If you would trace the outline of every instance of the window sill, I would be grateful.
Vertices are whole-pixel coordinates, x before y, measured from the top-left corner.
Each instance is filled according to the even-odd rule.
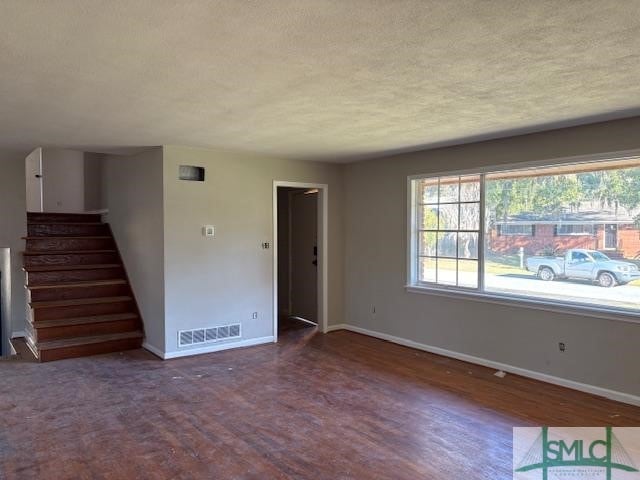
[[[514,307],[519,307],[565,314],[577,315],[609,320],[640,324],[640,312],[611,308],[605,308],[580,304],[573,304],[543,300],[538,300],[523,296],[455,289],[426,286],[406,285],[405,289],[408,293],[412,293],[441,296],[459,299],[465,299]]]

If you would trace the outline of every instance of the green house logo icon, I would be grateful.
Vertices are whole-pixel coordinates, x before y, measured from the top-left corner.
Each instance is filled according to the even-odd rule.
[[[598,470],[602,476],[589,478],[606,478],[606,480],[616,480],[615,472],[639,472],[631,456],[617,437],[612,427],[603,427],[601,437],[595,438],[555,439],[550,436],[549,427],[541,427],[540,433],[521,460],[514,467],[514,473],[532,472],[537,471],[541,476],[542,480],[551,480],[557,476],[549,473],[563,469],[562,478],[585,478],[586,472]]]

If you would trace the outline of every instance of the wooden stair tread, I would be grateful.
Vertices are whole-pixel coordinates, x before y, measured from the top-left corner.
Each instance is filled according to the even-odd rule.
[[[107,225],[102,222],[76,222],[54,221],[28,221],[26,225],[65,225],[92,226]]]
[[[45,235],[43,236],[30,236],[22,237],[22,239],[27,240],[47,240],[52,239],[56,240],[61,239],[110,239],[113,237],[106,235],[95,236],[87,235],[74,235],[70,236],[60,235]]]
[[[100,315],[70,318],[51,320],[46,320],[37,322],[32,326],[36,329],[78,325],[101,323],[116,321],[137,319],[138,315],[134,313],[125,313],[123,314],[118,314]]]
[[[23,238],[25,242],[23,270],[28,274],[29,281],[25,287],[31,296],[27,333],[28,344],[40,361],[45,362],[139,348],[144,337],[142,320],[126,274],[124,265],[108,223],[103,222],[100,213],[54,213],[28,212],[27,219],[28,231]]]
[[[30,286],[31,285],[26,286],[31,290],[43,290],[61,288],[81,288],[101,286],[116,285],[123,285],[128,283],[125,279],[111,279],[109,280],[99,280],[77,281],[67,282],[69,283],[62,282],[58,282],[55,284],[50,284]]]
[[[27,215],[41,215],[64,216],[85,216],[100,215],[103,213],[101,212],[47,212],[27,211]]]
[[[38,351],[48,350],[94,344],[106,342],[136,338],[143,339],[143,333],[139,330],[135,331],[115,334],[71,338],[67,339],[56,340],[45,342],[38,342],[37,347]]]
[[[100,297],[76,299],[62,300],[49,301],[31,302],[30,305],[33,308],[58,307],[70,306],[85,305],[108,303],[114,303],[134,300],[131,296],[117,296],[115,297]]]
[[[47,265],[27,266],[22,269],[28,272],[47,272],[60,271],[83,270],[106,269],[114,268],[118,268],[122,267],[122,264],[93,264],[91,265]]]
[[[101,250],[38,250],[22,251],[23,255],[31,256],[40,255],[57,255],[80,254],[91,254],[112,253],[116,253],[116,249],[105,249]]]

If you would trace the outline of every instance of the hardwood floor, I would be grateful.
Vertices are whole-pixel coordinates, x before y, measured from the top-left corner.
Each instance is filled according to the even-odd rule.
[[[279,343],[162,362],[142,349],[42,364],[16,361],[0,362],[0,478],[4,480],[45,479],[379,479],[408,480],[425,479],[486,480],[511,479],[512,426],[555,425],[559,426],[640,425],[640,409],[516,376],[495,377],[492,370],[343,331],[320,335],[312,328],[287,328],[282,332]]]

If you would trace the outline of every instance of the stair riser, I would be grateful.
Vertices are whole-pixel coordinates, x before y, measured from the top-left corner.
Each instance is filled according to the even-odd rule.
[[[117,321],[67,326],[44,328],[36,328],[37,334],[37,340],[40,342],[69,338],[119,333],[123,333],[137,330],[139,328],[138,321],[136,318],[128,320],[121,320]]]
[[[110,235],[107,225],[103,224],[97,225],[67,225],[63,224],[59,225],[47,224],[30,224],[28,227],[28,236],[32,237],[35,236],[85,236],[83,235],[92,236]]]
[[[125,278],[124,270],[118,266],[114,268],[89,270],[73,270],[63,271],[41,272],[33,272],[27,273],[27,282],[29,286],[47,285],[61,283],[68,283],[80,281],[102,280],[123,279]]]
[[[32,309],[32,320],[37,328],[37,322],[43,320],[50,320],[111,314],[135,312],[135,307],[132,301],[124,301],[122,302],[82,305],[64,306],[48,307]]]
[[[95,250],[114,249],[114,244],[113,239],[109,238],[102,239],[90,238],[57,238],[44,237],[35,239],[27,239],[26,244],[27,251],[64,251],[69,250],[73,251],[84,250]]]
[[[40,351],[39,357],[41,362],[45,362],[50,361],[94,355],[115,352],[140,348],[142,343],[141,339],[136,338],[132,339],[124,339],[111,341],[95,344],[61,348],[57,349]]]
[[[84,222],[94,223],[101,222],[101,215],[97,214],[84,214],[80,215],[76,214],[52,213],[36,213],[28,212],[27,217],[29,223],[48,222],[69,222],[73,223]]]
[[[131,294],[128,284],[122,285],[108,285],[85,287],[64,287],[41,290],[30,290],[30,301],[34,302],[91,298],[126,296]]]
[[[119,263],[117,254],[113,253],[85,253],[87,254],[82,254],[34,255],[30,255],[24,256],[24,262],[25,266],[65,265],[84,265],[112,263]]]

